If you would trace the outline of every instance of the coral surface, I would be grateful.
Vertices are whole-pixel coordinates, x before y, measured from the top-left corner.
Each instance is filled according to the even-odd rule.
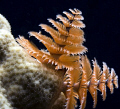
[[[63,70],[62,72],[56,71],[50,66],[46,66],[37,62],[36,60],[32,58],[24,51],[22,47],[18,45],[18,44],[13,37],[11,33],[11,28],[7,20],[1,15],[0,16],[0,109],[46,109],[50,108],[54,102],[59,96],[61,91],[61,87],[63,76]],[[64,97],[65,96],[61,95],[62,99],[64,102]],[[57,101],[56,103],[54,108],[57,107]]]

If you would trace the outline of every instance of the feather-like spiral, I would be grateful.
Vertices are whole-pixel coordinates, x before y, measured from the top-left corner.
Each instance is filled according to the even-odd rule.
[[[81,20],[83,20],[82,12],[79,10],[75,8],[76,9],[69,9],[71,13],[65,11],[63,12],[67,17],[68,18],[61,16],[63,15],[58,15],[56,16],[59,21],[55,21],[52,19],[48,19],[48,20],[56,29],[53,28],[45,24],[40,24],[40,27],[50,34],[51,35],[53,39],[44,35],[39,32],[40,33],[34,32],[29,32],[30,36],[34,36],[35,37],[43,43],[49,52],[47,52],[43,50],[39,50],[36,46],[26,39],[24,37],[20,36],[17,40],[23,48],[25,48],[28,53],[32,56],[36,58],[38,61],[46,64],[50,64],[55,65],[55,69],[59,70],[60,69],[66,69],[66,74],[65,72],[63,83],[66,87],[63,91],[66,97],[66,101],[65,108],[68,109],[74,109],[76,106],[76,100],[79,99],[81,104],[80,109],[84,109],[86,105],[87,91],[89,91],[93,99],[94,103],[93,107],[95,108],[97,103],[97,92],[98,88],[101,92],[104,100],[106,99],[106,85],[108,86],[112,94],[113,92],[113,83],[117,89],[118,87],[118,77],[112,67],[111,72],[110,74],[109,69],[106,64],[107,63],[103,63],[103,68],[102,72],[101,69],[97,63],[96,58],[93,62],[93,71],[92,69],[89,61],[86,55],[82,55],[87,51],[86,47],[82,45],[85,40],[84,37],[84,33],[82,29],[83,27],[84,29],[85,25]]]

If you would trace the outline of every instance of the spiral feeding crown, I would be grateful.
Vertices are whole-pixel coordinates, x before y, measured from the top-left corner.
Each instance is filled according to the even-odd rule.
[[[85,40],[84,37],[84,33],[82,29],[80,29],[85,27],[85,24],[80,20],[83,20],[82,12],[80,10],[76,9],[69,9],[70,13],[65,11],[63,12],[67,17],[68,18],[61,16],[63,15],[59,15],[55,16],[61,21],[56,21],[52,19],[48,19],[48,20],[56,29],[53,28],[45,24],[40,24],[41,28],[43,29],[50,34],[53,39],[42,34],[37,32],[29,32],[30,36],[35,36],[38,40],[44,44],[48,51],[48,52],[44,50],[40,50],[33,44],[22,36],[20,36],[17,40],[23,48],[25,48],[28,53],[35,58],[40,62],[46,64],[50,64],[54,66],[56,70],[63,69],[67,70],[66,71],[63,81],[63,87],[64,85],[63,91],[66,97],[66,101],[65,108],[68,109],[74,109],[76,106],[76,100],[79,98],[81,106],[79,108],[84,109],[86,104],[87,90],[89,91],[92,97],[94,102],[94,106],[93,106],[95,109],[97,102],[97,92],[98,88],[102,93],[103,99],[104,101],[106,97],[106,85],[108,86],[112,94],[113,92],[113,83],[117,89],[118,87],[118,78],[113,68],[111,70],[111,74],[109,70],[109,69],[106,64],[107,63],[103,63],[103,71],[101,71],[101,69],[97,63],[96,59],[93,60],[93,71],[92,69],[89,61],[86,55],[83,54],[87,51],[86,47],[82,45]]]

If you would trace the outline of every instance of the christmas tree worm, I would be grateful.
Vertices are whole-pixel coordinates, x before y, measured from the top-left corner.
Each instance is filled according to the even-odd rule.
[[[80,10],[76,9],[69,9],[70,12],[65,12],[67,11],[62,12],[68,17],[63,17],[62,15],[58,15],[56,16],[59,21],[56,21],[52,19],[48,19],[48,20],[55,28],[49,26],[45,24],[40,24],[40,27],[50,34],[52,38],[48,37],[40,32],[35,32],[33,31],[29,32],[29,35],[34,37],[44,44],[48,51],[43,50],[39,50],[35,45],[26,39],[22,36],[19,36],[19,38],[17,38],[17,42],[33,57],[40,63],[42,63],[48,65],[52,65],[57,71],[61,70],[65,71],[64,75],[62,92],[63,92],[66,98],[66,102],[65,107],[67,109],[74,109],[76,106],[77,101],[75,100],[79,99],[80,101],[80,109],[84,109],[86,105],[87,91],[89,91],[92,97],[94,102],[93,106],[95,109],[97,102],[97,90],[101,91],[104,101],[106,98],[106,86],[109,88],[111,93],[113,93],[113,83],[117,89],[118,87],[118,77],[115,72],[113,68],[112,67],[110,71],[109,68],[105,62],[103,62],[103,71],[98,64],[96,59],[94,59],[92,63],[93,65],[93,69],[92,69],[89,61],[86,55],[85,56],[85,52],[87,52],[87,47],[83,46],[83,42],[85,41],[84,37],[84,33],[82,29],[83,27],[84,29],[85,25],[82,21],[84,19]]]

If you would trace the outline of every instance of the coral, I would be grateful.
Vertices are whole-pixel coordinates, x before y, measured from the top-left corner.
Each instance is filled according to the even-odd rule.
[[[63,12],[67,17],[68,18],[61,16],[63,15],[57,15],[57,19],[58,19],[62,22],[55,21],[52,19],[48,19],[48,20],[56,29],[53,28],[45,24],[40,24],[41,28],[48,32],[54,40],[51,39],[51,38],[44,35],[40,32],[39,33],[35,32],[29,32],[30,36],[34,36],[35,37],[41,42],[44,44],[48,51],[48,52],[44,50],[40,50],[32,43],[28,40],[26,39],[22,36],[20,36],[17,40],[20,44],[29,54],[35,58],[41,63],[48,65],[52,65],[55,69],[59,71],[61,69],[65,70],[66,72],[64,76],[63,85],[63,91],[66,97],[66,106],[65,104],[66,109],[74,109],[76,106],[77,101],[75,100],[79,99],[81,104],[80,109],[84,109],[86,105],[87,91],[89,91],[93,99],[94,103],[93,107],[95,108],[97,104],[97,90],[101,91],[104,101],[106,98],[106,87],[107,85],[110,90],[112,94],[113,92],[113,83],[117,89],[118,87],[118,77],[115,72],[113,68],[111,68],[111,73],[106,63],[104,61],[103,64],[103,70],[100,68],[95,58],[93,61],[93,71],[92,69],[89,61],[85,53],[87,49],[84,45],[83,47],[83,42],[85,41],[84,37],[84,33],[82,29],[83,28],[85,27],[84,23],[80,20],[83,20],[82,12],[80,10],[76,9],[69,9],[71,13],[65,11]]]
[[[52,107],[52,109],[64,109],[65,99],[66,99],[63,93],[61,91],[61,94],[58,99],[57,99]]]
[[[4,16],[0,14],[0,29],[9,30],[7,31],[11,32],[11,27],[9,23]]]
[[[54,70],[51,66],[47,66],[43,64],[39,63],[34,59],[20,46],[18,44],[13,37],[11,33],[11,28],[7,20],[1,15],[0,16],[0,109],[39,109],[44,109],[49,108],[53,105],[55,100],[60,96],[62,85],[64,71],[58,71]],[[64,99],[63,95],[61,95],[63,99],[62,100]],[[55,105],[56,107],[57,105],[57,101]]]

